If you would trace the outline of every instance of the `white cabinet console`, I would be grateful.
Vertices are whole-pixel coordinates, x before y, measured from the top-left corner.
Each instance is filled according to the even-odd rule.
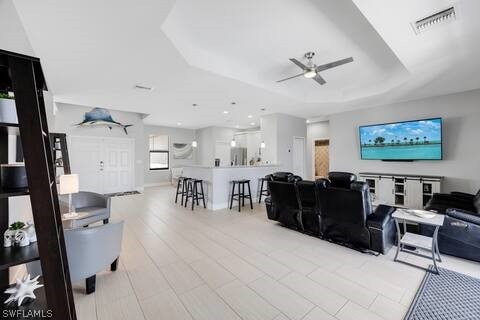
[[[384,173],[375,173],[365,172],[359,174],[359,180],[366,182],[369,186],[370,192],[375,198],[375,202],[385,204],[404,207],[420,209],[424,207],[434,193],[439,193],[442,189],[442,183],[443,177],[439,176],[413,175],[392,174]]]

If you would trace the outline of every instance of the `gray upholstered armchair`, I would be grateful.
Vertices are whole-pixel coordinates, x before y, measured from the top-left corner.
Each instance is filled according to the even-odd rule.
[[[85,228],[81,228],[65,230],[64,235],[71,281],[74,283],[84,279],[86,280],[86,293],[89,294],[95,292],[96,274],[108,267],[113,271],[117,270],[118,261],[121,249],[121,244],[123,232],[123,221]],[[33,276],[41,274],[41,269],[39,260],[27,264],[27,270]]]
[[[104,224],[108,223],[110,216],[110,198],[106,196],[91,192],[81,191],[78,193],[72,194],[72,205],[76,212],[80,213],[86,217],[64,221],[64,228],[70,229],[87,226],[98,221],[103,221]],[[69,211],[68,204],[68,195],[60,195],[59,200],[62,213],[66,213]]]

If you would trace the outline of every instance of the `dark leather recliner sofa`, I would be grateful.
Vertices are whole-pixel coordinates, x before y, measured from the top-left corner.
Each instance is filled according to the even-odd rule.
[[[269,219],[278,221],[287,226],[324,238],[362,248],[384,253],[392,246],[395,236],[394,222],[391,218],[394,208],[387,206],[379,206],[373,213],[367,184],[360,182],[356,182],[356,176],[350,173],[338,172],[331,172],[328,179],[320,179],[316,181],[304,181],[294,178],[293,174],[283,173],[279,175],[273,174],[271,179],[268,183],[271,197],[266,199],[267,214]],[[282,177],[282,181],[275,180],[274,176]]]
[[[476,261],[480,261],[480,189],[475,195],[458,192],[453,192],[449,194],[434,194],[425,207],[426,210],[432,210],[445,215],[444,225],[439,229],[438,238],[439,252],[451,255]],[[429,236],[433,233],[433,228],[421,224],[420,229],[421,234]]]
[[[326,182],[327,187],[319,189],[319,196],[321,211],[321,235],[323,238],[330,239],[336,242],[349,244],[355,247],[370,249],[382,253],[386,253],[391,247],[395,240],[395,225],[391,215],[396,208],[384,205],[380,205],[374,211],[371,202],[368,185],[364,182],[356,181],[356,177],[354,174],[342,172],[330,172]]]

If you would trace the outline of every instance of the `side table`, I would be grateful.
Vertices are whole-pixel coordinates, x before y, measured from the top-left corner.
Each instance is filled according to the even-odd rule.
[[[438,231],[441,226],[443,226],[444,220],[444,215],[439,214],[435,214],[431,212],[422,210],[414,210],[420,214],[432,216],[430,217],[422,217],[413,213],[413,210],[403,209],[398,209],[391,215],[395,220],[397,232],[397,249],[394,261],[399,261],[398,256],[400,251],[431,259],[433,260],[434,267],[437,274],[439,273],[437,262],[442,262],[438,247]],[[399,223],[403,223],[404,231],[406,230],[406,223],[409,222],[434,226],[435,229],[432,237],[425,236],[408,232],[405,232],[402,236]],[[431,252],[431,256],[425,255],[406,248],[404,246],[409,246],[426,250]]]

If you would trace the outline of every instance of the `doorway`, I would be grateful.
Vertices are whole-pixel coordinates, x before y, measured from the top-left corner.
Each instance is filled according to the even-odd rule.
[[[293,173],[303,178],[305,178],[305,138],[303,137],[294,137],[293,148]]]
[[[314,179],[321,178],[327,178],[329,170],[329,139],[314,139],[313,165]]]
[[[71,136],[69,140],[70,157],[72,173],[78,174],[80,190],[94,192],[102,194],[118,192],[134,191],[134,139],[93,137],[81,136]]]

